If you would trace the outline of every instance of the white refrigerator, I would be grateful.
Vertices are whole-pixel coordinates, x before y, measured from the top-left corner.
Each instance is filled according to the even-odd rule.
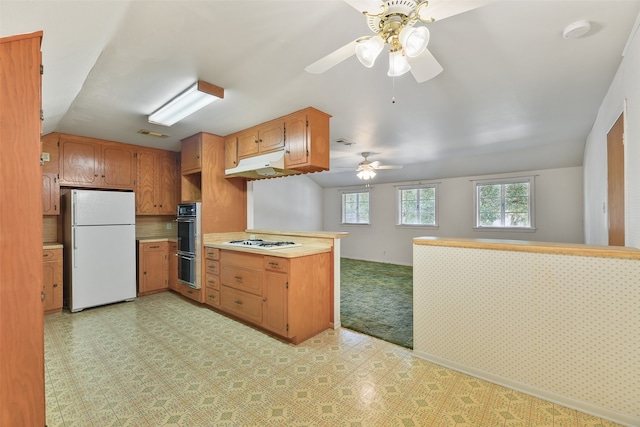
[[[64,300],[70,311],[75,312],[91,307],[135,299],[136,294],[135,201],[134,192],[101,191],[91,190],[71,190],[65,195],[64,229],[65,266],[64,273]]]

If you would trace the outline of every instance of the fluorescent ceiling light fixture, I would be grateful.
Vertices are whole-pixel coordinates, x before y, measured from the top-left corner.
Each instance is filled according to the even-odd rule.
[[[224,98],[224,89],[203,81],[198,81],[191,86],[151,114],[148,118],[148,122],[151,123],[166,126],[170,126],[218,99]]]

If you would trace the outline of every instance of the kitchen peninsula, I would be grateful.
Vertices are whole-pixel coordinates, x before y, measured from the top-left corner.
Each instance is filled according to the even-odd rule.
[[[452,239],[423,237],[413,239],[414,291],[414,355],[463,372],[570,407],[629,425],[640,425],[639,395],[640,337],[638,330],[640,319],[640,250],[624,247],[480,239]]]
[[[339,297],[340,259],[339,238],[346,237],[346,233],[273,231],[266,230],[247,230],[243,232],[213,233],[204,234],[205,258],[205,278],[206,294],[205,303],[216,309],[277,335],[295,344],[299,343],[326,329],[339,326]],[[245,239],[283,240],[295,242],[295,246],[273,249],[266,249],[253,246],[244,247],[227,244],[228,242]]]

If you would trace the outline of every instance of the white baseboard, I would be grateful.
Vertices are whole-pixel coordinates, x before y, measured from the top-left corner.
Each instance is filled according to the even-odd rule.
[[[523,383],[471,367],[452,361],[421,351],[413,350],[413,355],[417,357],[453,370],[457,371],[518,391],[558,404],[595,416],[629,427],[635,427],[640,426],[640,417],[624,414],[605,408],[545,390]]]

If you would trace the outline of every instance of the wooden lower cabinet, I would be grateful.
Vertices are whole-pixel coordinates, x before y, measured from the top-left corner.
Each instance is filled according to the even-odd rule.
[[[205,304],[214,307],[219,307],[221,299],[220,294],[220,280],[219,276],[220,268],[220,264],[219,260],[220,256],[220,250],[215,248],[205,248],[205,273],[204,275],[205,279],[204,283],[205,289]]]
[[[160,242],[143,242],[139,244],[138,285],[138,296],[151,294],[167,290],[169,286],[168,274],[169,270],[168,251],[168,241]]]
[[[58,313],[62,311],[63,301],[63,251],[61,247],[54,249],[43,249],[43,293],[44,297],[43,302],[44,314]]]
[[[330,293],[331,281],[331,253],[323,253],[292,258],[288,258],[229,250],[220,250],[219,285],[220,309],[230,314],[287,339],[297,344],[329,328],[331,303]]]

